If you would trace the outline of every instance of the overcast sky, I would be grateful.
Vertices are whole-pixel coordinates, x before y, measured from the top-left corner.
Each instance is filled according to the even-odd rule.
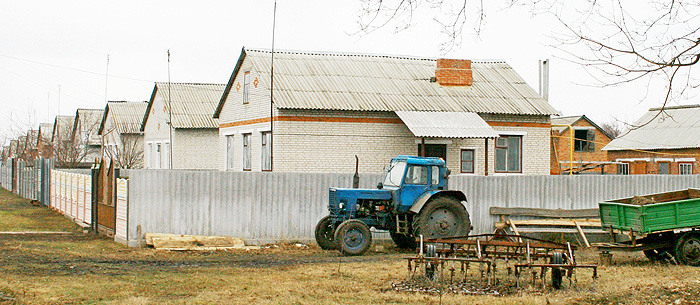
[[[153,88],[153,82],[168,80],[167,49],[171,52],[170,74],[172,82],[227,83],[242,47],[271,48],[273,0],[243,1],[54,1],[24,0],[19,1],[2,1],[0,6],[0,102],[3,124],[0,131],[6,137],[12,127],[28,121],[29,113],[37,114],[32,123],[52,122],[56,114],[74,114],[77,108],[104,108],[105,100],[148,101]],[[350,35],[357,30],[360,0],[329,1],[325,0],[278,0],[275,49],[282,50],[322,51],[403,55],[433,58],[495,59],[506,60],[536,91],[538,87],[538,60],[547,59],[551,61],[550,103],[565,115],[587,115],[599,123],[617,119],[633,121],[660,101],[648,93],[643,83],[611,88],[594,87],[595,81],[581,67],[560,58],[566,54],[552,47],[551,33],[561,30],[561,26],[549,15],[531,16],[527,10],[493,8],[487,16],[486,28],[479,39],[467,31],[460,46],[447,53],[440,52],[440,45],[445,39],[439,26],[431,21],[431,16],[417,16],[417,23],[412,28],[396,33],[390,26],[364,36]]]

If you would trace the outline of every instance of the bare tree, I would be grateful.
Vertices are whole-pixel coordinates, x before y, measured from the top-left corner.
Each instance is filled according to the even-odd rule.
[[[115,165],[121,168],[127,169],[138,168],[143,168],[143,160],[144,156],[143,147],[142,135],[134,134],[121,134],[119,144],[104,144],[104,156],[114,161]]]
[[[623,127],[619,120],[613,120],[611,121],[602,123],[600,126],[602,130],[612,137],[613,139],[616,138],[621,135],[623,131]]]
[[[649,85],[663,84],[665,88],[659,115],[669,102],[688,94],[687,90],[697,88],[700,84],[692,72],[692,67],[700,61],[700,7],[699,1],[677,0],[610,0],[606,1],[546,0],[504,0],[487,2],[490,8],[500,3],[501,7],[525,6],[534,14],[552,14],[560,21],[566,32],[549,34],[554,38],[554,45],[568,53],[571,61],[581,64],[597,78],[602,86],[613,86],[635,81],[645,81]],[[359,21],[359,35],[367,34],[379,28],[395,25],[397,32],[416,23],[416,17],[421,13],[432,12],[432,18],[442,25],[446,40],[441,49],[448,50],[461,42],[464,27],[472,22],[475,34],[481,33],[486,17],[484,1],[450,0],[363,0]],[[649,122],[640,122],[640,126],[628,126],[634,129]]]

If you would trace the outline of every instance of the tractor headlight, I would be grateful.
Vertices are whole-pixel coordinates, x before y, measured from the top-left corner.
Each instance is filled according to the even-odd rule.
[[[345,207],[345,202],[342,201],[338,203],[340,204],[338,205],[339,209],[343,210]]]

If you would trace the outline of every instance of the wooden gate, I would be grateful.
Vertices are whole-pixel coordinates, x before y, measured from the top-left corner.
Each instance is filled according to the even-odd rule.
[[[115,232],[116,210],[115,205],[116,172],[114,166],[114,162],[109,162],[109,160],[102,159],[96,169],[93,169],[93,187],[94,191],[93,206],[94,224],[96,232],[112,237]]]

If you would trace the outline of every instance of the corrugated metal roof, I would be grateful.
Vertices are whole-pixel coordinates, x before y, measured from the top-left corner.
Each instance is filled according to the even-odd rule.
[[[62,138],[64,140],[68,140],[72,132],[73,125],[75,120],[75,116],[61,115],[57,115],[55,119],[54,126],[52,133],[52,142],[55,141],[56,137]],[[60,134],[57,135],[57,129]]]
[[[443,86],[429,80],[435,76],[436,60],[432,59],[370,55],[289,52],[275,52],[275,105],[280,108],[297,109],[318,109],[376,111],[442,111],[509,114],[546,115],[558,114],[556,110],[536,92],[505,62],[472,62],[473,76],[473,86]],[[260,81],[269,89],[270,61],[270,51],[245,49],[245,53],[261,76]]]
[[[116,132],[120,134],[136,134],[140,133],[140,129],[148,104],[146,101],[127,102],[128,101],[109,101],[107,104],[104,115],[111,115],[113,122],[113,126]],[[104,118],[100,127],[100,132],[101,134],[104,127]]]
[[[396,113],[416,137],[462,138],[496,138],[500,135],[495,131],[476,113],[456,112],[429,112],[407,111],[396,111]]]
[[[102,109],[77,109],[76,114],[76,118],[75,122],[73,126],[73,133],[77,132],[75,129],[79,122],[81,129],[79,130],[81,138],[84,137],[84,133],[88,135],[88,145],[101,145],[101,140],[99,136],[98,131],[103,116],[104,110]]]
[[[613,140],[602,149],[605,150],[617,150],[640,149],[648,150],[661,149],[700,148],[700,105],[688,105],[690,106],[671,107],[667,107],[660,113],[660,109],[651,109],[638,120],[634,125],[644,125],[639,128],[631,130],[622,136]]]
[[[39,137],[40,135],[42,141],[47,142],[51,142],[51,140],[53,129],[53,124],[51,123],[40,123],[39,132]]]
[[[219,128],[218,119],[214,119],[213,116],[225,87],[224,84],[172,83],[162,82],[157,82],[155,90],[165,102],[167,110],[170,103],[172,109],[172,126],[175,128]],[[154,99],[149,102],[149,111]]]

